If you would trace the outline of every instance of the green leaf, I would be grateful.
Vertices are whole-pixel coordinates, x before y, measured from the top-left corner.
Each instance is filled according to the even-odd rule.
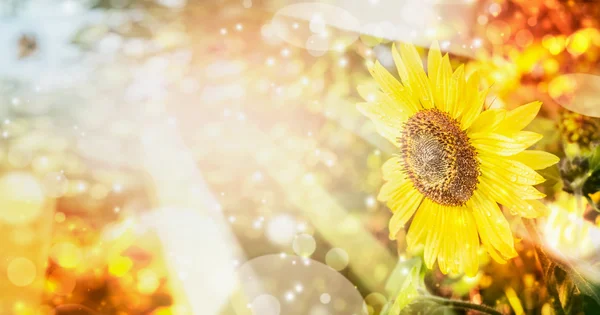
[[[591,154],[590,158],[589,159],[589,168],[592,172],[596,171],[600,171],[600,145],[597,145]]]
[[[581,297],[579,291],[573,282],[569,277],[562,283],[558,287],[558,292],[561,302],[566,314],[575,314],[579,313],[582,305]]]
[[[595,301],[599,307],[600,305],[600,287],[595,284],[590,282],[586,279],[568,262],[564,260],[566,262],[556,262],[560,268],[555,268],[567,274],[568,279],[574,283],[580,293],[589,297]],[[557,271],[554,272],[554,277],[558,280],[557,285],[562,284],[565,280],[561,279],[561,273]]]
[[[600,170],[596,170],[587,178],[583,185],[582,191],[583,197],[584,195],[588,202],[596,211],[600,211],[600,205],[595,202],[590,196],[600,191]]]
[[[422,264],[422,260],[416,257],[408,260],[400,261],[396,265],[394,269],[389,276],[385,285],[385,291],[388,297],[392,298],[397,296],[403,285],[403,284],[409,275],[409,271],[413,269],[416,265],[420,268]]]
[[[594,300],[600,306],[600,293],[599,295],[600,290],[597,286],[591,283],[584,278],[575,270],[571,269],[572,270],[566,270],[570,277],[577,287],[581,293],[588,296]]]
[[[89,25],[81,29],[74,35],[72,39],[72,43],[86,47],[88,47],[92,45],[106,35],[110,30],[108,26],[104,25]]]
[[[390,314],[391,306],[393,305],[390,301],[383,306],[383,307],[380,313],[380,315],[388,315]]]
[[[563,269],[558,267],[554,264],[552,264],[551,273],[546,280],[550,286],[554,286],[548,290],[554,289],[559,301],[558,301],[565,314],[577,314],[582,303],[580,293],[572,279]]]
[[[545,169],[544,169],[536,171],[546,179],[546,180],[542,185],[545,187],[550,188],[556,185],[556,184],[562,180],[558,164],[553,165]]]
[[[400,314],[400,311],[410,304],[413,299],[418,296],[418,289],[422,280],[420,274],[421,264],[416,264],[418,265],[413,266],[406,277],[394,302],[387,314],[390,315],[396,315]]]
[[[600,314],[600,305],[596,302],[590,297],[586,295],[581,295],[582,301],[583,314]]]

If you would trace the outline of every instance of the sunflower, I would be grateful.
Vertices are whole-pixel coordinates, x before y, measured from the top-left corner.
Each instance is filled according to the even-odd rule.
[[[379,201],[386,202],[393,213],[389,226],[391,240],[413,218],[406,237],[409,252],[420,245],[424,245],[424,261],[429,269],[437,262],[443,274],[464,272],[473,276],[478,271],[478,250],[482,245],[497,262],[504,263],[516,255],[513,236],[508,223],[501,210],[499,204],[517,215],[528,218],[538,217],[546,212],[544,204],[538,200],[546,196],[532,186],[543,182],[544,178],[535,171],[557,163],[559,159],[552,154],[526,149],[541,139],[541,134],[522,130],[536,117],[542,102],[533,102],[509,111],[502,109],[488,109],[484,106],[487,90],[480,91],[478,73],[466,76],[463,64],[453,72],[448,55],[443,56],[435,42],[429,51],[426,74],[419,54],[413,45],[401,44],[399,51],[392,46],[392,54],[401,81],[397,81],[378,61],[369,70],[380,88],[374,94],[363,86],[358,89],[367,102],[358,104],[358,109],[373,121],[379,133],[398,147],[398,154],[385,162],[382,169],[385,182],[378,196]]]

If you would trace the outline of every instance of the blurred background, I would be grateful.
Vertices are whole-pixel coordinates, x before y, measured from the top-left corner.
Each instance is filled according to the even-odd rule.
[[[388,241],[387,223],[391,213],[375,199],[382,183],[380,167],[396,151],[356,109],[358,84],[372,84],[366,65],[377,60],[390,69],[394,68],[390,48],[395,41],[416,43],[424,57],[431,42],[437,40],[456,65],[466,62],[468,71],[480,70],[485,86],[490,86],[489,106],[511,108],[537,99],[544,102],[540,115],[529,128],[546,136],[536,147],[562,156],[561,164],[543,171],[550,216],[538,221],[542,244],[529,241],[520,220],[506,213],[517,237],[519,256],[503,266],[492,261],[482,251],[478,276],[442,275],[437,269],[422,272],[421,289],[438,296],[490,305],[503,314],[553,314],[547,286],[533,250],[540,244],[557,260],[572,266],[586,283],[585,291],[554,274],[556,285],[569,299],[560,300],[571,314],[596,312],[599,252],[597,211],[600,203],[600,105],[597,100],[600,47],[600,2],[580,0],[407,0],[401,1],[369,0],[303,2],[269,0],[0,0],[0,289],[0,314],[190,314],[317,315],[340,314],[384,314],[420,259],[421,253],[406,253],[404,240]],[[461,314],[466,312],[438,306],[430,312]]]

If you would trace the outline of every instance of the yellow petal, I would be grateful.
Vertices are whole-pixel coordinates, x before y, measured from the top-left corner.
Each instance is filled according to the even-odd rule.
[[[450,82],[452,74],[452,70],[449,59],[448,54],[443,57],[436,76],[435,93],[435,104],[438,109],[445,112],[449,112],[449,108],[450,104],[448,100],[450,96]]]
[[[445,219],[445,215],[446,211],[444,211],[443,207],[437,204],[433,204],[428,210],[430,214],[432,223],[427,235],[424,252],[424,260],[427,267],[431,269],[437,259],[440,247],[440,243],[443,238],[448,236],[444,235],[443,236],[444,228],[446,226]]]
[[[477,227],[472,211],[463,208],[462,213],[465,223],[465,227],[462,231],[464,235],[464,244],[462,251],[463,260],[464,266],[464,271],[467,276],[473,277],[476,275],[479,265],[478,255],[477,254],[479,246],[479,238],[477,230]]]
[[[421,57],[413,45],[407,44],[400,44],[400,55],[408,73],[408,85],[410,85],[413,93],[418,99],[423,108],[434,108],[433,95],[431,90],[431,86],[423,68]]]
[[[401,199],[410,192],[414,189],[411,181],[405,179],[401,177],[390,179],[390,180],[383,184],[377,197],[378,200],[384,202],[398,202],[397,199]],[[390,207],[393,212],[395,208]]]
[[[480,101],[479,94],[479,87],[480,79],[479,75],[476,71],[468,78],[465,89],[466,101],[466,106],[462,113],[461,118],[461,129],[465,130],[470,127],[473,122],[482,111],[484,102]]]
[[[451,269],[452,265],[448,258],[454,250],[454,243],[449,243],[451,242],[446,241],[443,247],[441,243],[439,248],[438,253],[437,259],[440,270],[443,274],[447,274]],[[449,224],[443,225],[441,230],[445,238],[455,239],[457,237],[455,236],[456,232],[455,229]],[[448,218],[449,221],[452,218]],[[452,213],[448,214],[451,215]]]
[[[538,174],[534,177],[522,176],[515,173],[511,171],[505,171],[496,167],[493,167],[488,164],[481,166],[481,173],[489,177],[494,178],[498,178],[506,182],[510,182],[521,186],[526,185],[537,185],[544,182],[545,180],[542,176]]]
[[[392,209],[393,215],[389,222],[389,237],[391,240],[395,240],[398,233],[401,229],[403,229],[406,223],[413,215],[421,203],[424,197],[415,188],[404,195],[400,196],[395,199],[389,201],[388,206]]]
[[[524,212],[520,214],[522,217],[529,218],[535,218],[547,215],[548,211],[548,209],[544,203],[539,200],[527,200],[527,204],[528,203],[530,207],[527,208],[527,212]]]
[[[500,264],[505,264],[507,261],[507,259],[505,259],[500,255],[498,251],[494,249],[491,245],[482,243],[484,246],[484,247],[488,253],[494,260]]]
[[[434,94],[437,90],[436,87],[437,83],[436,79],[438,71],[442,61],[442,55],[437,41],[434,41],[428,53],[428,60],[427,65],[428,71],[428,75],[432,88]]]
[[[413,220],[410,226],[406,237],[407,243],[407,251],[413,251],[416,246],[420,245],[425,244],[426,239],[430,224],[431,224],[431,217],[429,214],[428,210],[432,208],[433,202],[427,198],[424,198],[421,203],[417,210]]]
[[[465,105],[463,98],[465,94],[464,95],[465,80],[464,69],[464,65],[460,65],[453,74],[451,78],[450,91],[451,91],[449,100],[448,101],[450,105],[449,108],[449,113],[452,118],[458,118],[464,109]]]
[[[513,130],[520,130],[524,128],[531,123],[531,121],[535,118],[541,107],[542,103],[538,101],[535,101],[518,107],[514,109],[507,114],[506,118],[501,127]]]
[[[481,241],[492,257],[498,262],[503,263],[508,259],[518,256],[514,248],[514,239],[509,224],[496,203],[488,198],[483,197],[487,193],[484,191],[476,191],[472,200],[473,213]]]
[[[493,176],[500,177],[507,181],[523,185],[536,185],[545,181],[544,177],[540,175],[528,166],[518,161],[495,155],[485,154],[482,153],[478,155],[478,161],[480,162],[482,169],[482,173],[487,172],[491,172]]]
[[[558,157],[550,153],[544,151],[526,150],[515,155],[511,158],[524,164],[534,170],[544,169],[557,163],[561,160]]]
[[[510,156],[518,153],[524,151],[528,147],[526,143],[522,143],[518,142],[513,139],[500,134],[494,133],[477,133],[473,134],[469,134],[471,141],[472,145],[479,151],[489,154],[494,154],[504,156]]]
[[[378,196],[378,200],[385,202],[394,214],[389,222],[390,238],[394,240],[399,230],[403,228],[406,222],[410,219],[421,202],[423,197],[414,187],[411,181],[406,179],[402,170],[401,160],[397,157],[393,157],[382,165],[383,177],[388,181],[382,187]]]
[[[444,207],[442,211],[446,211],[444,223],[445,227],[445,234],[440,243],[440,248],[438,258],[440,269],[443,273],[450,271],[454,273],[466,272],[470,276],[474,276],[478,268],[478,261],[477,252],[479,245],[479,241],[476,224],[471,211],[463,207]]]
[[[411,88],[409,84],[408,85],[409,79],[409,77],[407,69],[395,45],[396,44],[392,44],[392,56],[397,69],[399,75],[404,86],[411,90]]]
[[[546,197],[546,194],[543,193],[533,186],[529,185],[522,185],[521,189],[517,190],[518,194],[522,199],[527,200],[532,200],[541,199]]]
[[[519,184],[510,180],[507,180],[503,177],[499,176],[497,170],[492,170],[485,168],[487,169],[482,169],[482,173],[481,178],[487,178],[489,183],[493,184],[496,188],[509,192],[513,196],[522,200],[539,199],[545,197],[545,194],[540,192],[531,185],[525,185]]]
[[[400,181],[405,181],[404,169],[401,158],[397,156],[394,156],[386,161],[382,166],[383,179],[387,181],[393,180]]]
[[[491,132],[502,122],[507,112],[503,109],[491,109],[482,112],[475,120],[468,130],[469,134],[474,133],[478,133]]]
[[[480,178],[479,188],[486,192],[486,195],[493,199],[497,202],[505,206],[511,213],[526,217],[530,217],[538,213],[534,207],[538,205],[535,200],[526,200],[522,199],[515,193],[514,189],[509,189],[504,185],[500,185],[488,177],[482,175]]]
[[[410,92],[377,61],[374,66],[369,68],[370,73],[379,85],[384,93],[391,99],[397,102],[396,107],[397,105],[399,111],[405,112],[405,115],[411,115],[417,112],[421,108]]]
[[[379,85],[383,91],[390,95],[404,92],[404,88],[400,82],[395,78],[381,65],[379,61],[376,61],[372,67],[369,67],[369,71],[373,77]]]
[[[375,125],[377,132],[387,139],[396,146],[399,146],[397,139],[401,134],[403,123],[407,120],[406,116],[396,108],[390,104],[389,100],[385,100],[386,95],[380,96],[384,100],[375,102],[363,103],[358,103],[357,108],[361,113],[371,119]]]
[[[543,138],[543,135],[534,132],[528,131],[519,131],[509,135],[509,137],[522,144],[527,148],[531,147],[533,145]]]

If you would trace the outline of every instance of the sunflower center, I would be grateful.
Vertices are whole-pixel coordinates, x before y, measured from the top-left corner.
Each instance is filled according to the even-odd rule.
[[[428,109],[416,113],[405,122],[402,135],[399,139],[404,163],[404,170],[418,191],[436,203],[447,206],[458,206],[463,205],[470,199],[478,184],[479,164],[476,158],[476,150],[470,143],[467,134],[461,130],[458,122],[446,113],[435,109]]]

